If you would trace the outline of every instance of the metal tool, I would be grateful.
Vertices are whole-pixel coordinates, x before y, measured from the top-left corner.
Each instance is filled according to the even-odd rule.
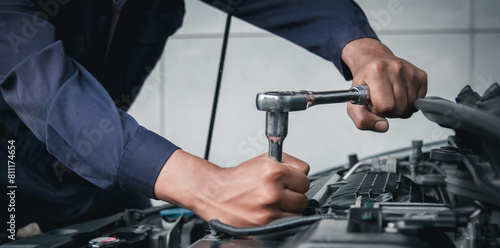
[[[281,162],[283,141],[287,135],[288,125],[288,112],[305,110],[312,106],[322,104],[349,102],[362,105],[368,103],[370,100],[369,90],[367,85],[357,85],[348,90],[319,92],[305,91],[262,92],[257,94],[256,100],[257,110],[266,111],[266,135],[269,141],[269,157]]]

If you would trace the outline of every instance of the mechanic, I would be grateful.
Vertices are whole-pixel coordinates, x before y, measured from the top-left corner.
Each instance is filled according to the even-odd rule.
[[[126,111],[132,102],[122,100],[128,97],[132,100],[161,55],[166,41],[182,24],[184,5],[183,0],[86,0],[2,0],[0,4],[0,133],[1,159],[7,159],[7,141],[15,140],[16,229],[36,221],[44,232],[63,226],[109,215],[127,208],[145,208],[150,206],[149,198],[156,198],[190,209],[205,220],[217,218],[226,223],[238,226],[258,226],[283,217],[300,215],[307,205],[305,193],[309,189],[308,164],[284,153],[283,164],[270,159],[264,154],[233,168],[223,168],[185,152],[164,138],[142,127]],[[348,105],[348,112],[358,129],[385,132],[389,127],[386,117],[408,117],[412,115],[414,99],[426,96],[427,78],[425,73],[406,61],[397,57],[379,41],[359,6],[351,0],[246,0],[234,10],[234,15],[291,41],[332,62],[347,80],[353,79],[353,85],[368,84],[372,97],[370,106]],[[4,173],[7,164],[2,162],[1,188],[11,185]],[[204,0],[218,7],[224,6],[221,1]]]

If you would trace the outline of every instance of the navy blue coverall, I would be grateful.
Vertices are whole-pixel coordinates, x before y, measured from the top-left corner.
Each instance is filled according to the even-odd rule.
[[[120,4],[120,0],[0,0],[0,170],[0,185],[3,191],[10,185],[16,185],[16,229],[31,222],[38,222],[43,231],[111,214],[126,208],[144,208],[150,206],[149,199],[154,197],[154,184],[159,172],[167,159],[178,147],[162,137],[139,125],[126,111],[132,102],[123,102],[124,96],[132,100],[159,58],[167,40],[181,25],[184,12],[184,0],[129,0],[123,5],[116,25],[111,25],[114,11],[113,4]],[[357,4],[350,0],[246,0],[235,9],[234,15],[291,41],[332,62],[348,81],[353,76],[341,59],[342,48],[352,40],[365,37],[377,38]],[[15,140],[15,182],[9,181],[7,175],[8,140]],[[220,0],[204,0],[215,6],[222,6]],[[8,217],[2,209],[2,218]],[[3,201],[1,207],[8,206]]]

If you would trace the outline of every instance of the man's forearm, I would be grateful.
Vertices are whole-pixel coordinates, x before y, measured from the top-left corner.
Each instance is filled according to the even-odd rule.
[[[154,191],[157,198],[195,211],[200,208],[205,208],[204,201],[197,200],[198,197],[203,198],[202,194],[205,190],[215,186],[213,183],[219,181],[215,177],[221,169],[221,168],[207,161],[192,155],[178,148],[170,157],[166,162],[159,174],[156,182]]]

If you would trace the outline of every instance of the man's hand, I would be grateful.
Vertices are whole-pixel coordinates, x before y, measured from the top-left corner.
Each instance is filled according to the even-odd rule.
[[[407,118],[411,116],[414,111],[413,103],[417,98],[421,98],[425,96],[427,92],[427,77],[426,73],[408,62],[395,56],[388,48],[377,40],[369,38],[365,38],[352,41],[345,46],[342,52],[342,60],[348,65],[353,75],[353,86],[358,85],[368,85],[370,90],[371,104],[366,106],[349,104],[347,108],[348,113],[357,127],[362,130],[372,130],[378,132],[386,132],[389,127],[386,117],[396,117]]]
[[[310,168],[305,162],[283,153],[282,163],[269,159],[265,153],[238,166],[229,168],[222,168],[187,153],[178,149],[168,160],[159,175],[155,187],[155,194],[158,198],[191,210],[207,221],[216,218],[225,223],[241,227],[247,227],[264,225],[274,220],[285,217],[300,215],[307,208],[307,198],[304,194],[309,188],[309,181],[307,177]]]

